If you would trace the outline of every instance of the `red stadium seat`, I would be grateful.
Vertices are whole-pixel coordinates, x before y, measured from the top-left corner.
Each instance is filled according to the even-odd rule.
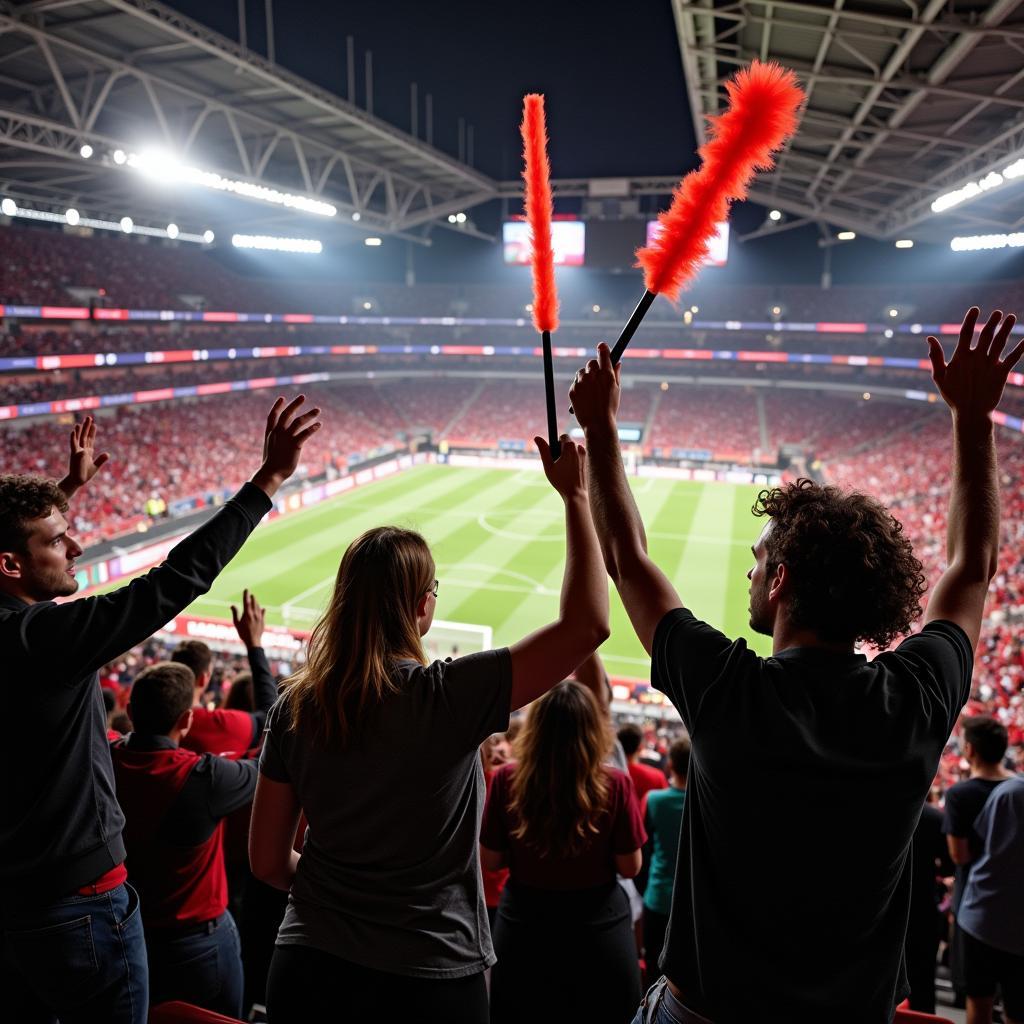
[[[905,1009],[898,1008],[894,1018],[893,1024],[954,1024],[951,1020],[947,1018]]]
[[[245,1024],[236,1018],[229,1017],[179,1001],[170,1001],[151,1007],[148,1017],[148,1024]]]

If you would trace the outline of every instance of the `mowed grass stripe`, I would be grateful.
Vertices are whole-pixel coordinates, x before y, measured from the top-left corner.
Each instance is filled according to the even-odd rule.
[[[711,623],[722,623],[725,612],[725,583],[731,547],[706,542],[708,537],[732,537],[734,506],[734,488],[708,482],[703,488],[691,526],[691,535],[684,545],[678,567],[677,577],[682,583],[680,592],[685,604],[700,618]]]
[[[738,539],[745,543],[737,543],[731,548],[727,577],[725,581],[726,603],[724,622],[719,626],[730,638],[745,637],[752,649],[766,657],[771,651],[771,639],[754,633],[749,627],[749,585],[746,574],[755,561],[751,549],[764,524],[764,520],[755,518],[750,511],[759,488],[754,487],[736,486],[734,497],[734,514],[733,531]]]

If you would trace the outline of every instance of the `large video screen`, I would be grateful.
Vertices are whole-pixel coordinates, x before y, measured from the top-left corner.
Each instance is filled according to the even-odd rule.
[[[726,265],[728,256],[729,226],[727,221],[717,222],[717,234],[710,240],[709,254],[704,262],[704,266],[713,266],[722,267]],[[646,245],[651,245],[657,237],[660,227],[658,221],[647,221]]]
[[[581,221],[556,221],[552,222],[552,244],[555,265],[568,266],[580,266],[584,265],[585,241],[585,224]],[[503,248],[505,264],[526,265],[530,263],[531,252],[529,226],[526,221],[509,221],[503,223]]]

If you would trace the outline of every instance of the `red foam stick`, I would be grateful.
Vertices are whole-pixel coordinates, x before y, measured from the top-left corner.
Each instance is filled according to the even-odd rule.
[[[647,290],[675,300],[684,286],[696,275],[709,251],[709,243],[716,233],[716,223],[726,217],[730,202],[744,198],[755,172],[772,168],[773,154],[797,128],[797,112],[805,96],[792,72],[773,62],[754,61],[747,69],[740,70],[726,85],[730,108],[723,114],[709,118],[709,140],[699,151],[703,166],[687,175],[676,188],[670,208],[658,216],[661,231],[652,245],[637,250],[637,265],[643,268]]]
[[[542,336],[548,439],[553,458],[560,456],[555,407],[552,356],[550,335],[558,326],[558,303],[555,282],[551,226],[553,203],[550,181],[550,165],[547,153],[547,136],[543,95],[529,94],[524,97],[521,130],[523,144],[526,218],[530,228],[533,289],[533,323]]]

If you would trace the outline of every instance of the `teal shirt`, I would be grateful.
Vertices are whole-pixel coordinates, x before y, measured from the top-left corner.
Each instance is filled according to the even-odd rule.
[[[650,791],[646,798],[645,827],[651,843],[651,858],[647,885],[643,899],[644,905],[654,912],[668,916],[670,912],[680,836],[681,823],[686,797],[686,791],[672,787],[664,789]]]

